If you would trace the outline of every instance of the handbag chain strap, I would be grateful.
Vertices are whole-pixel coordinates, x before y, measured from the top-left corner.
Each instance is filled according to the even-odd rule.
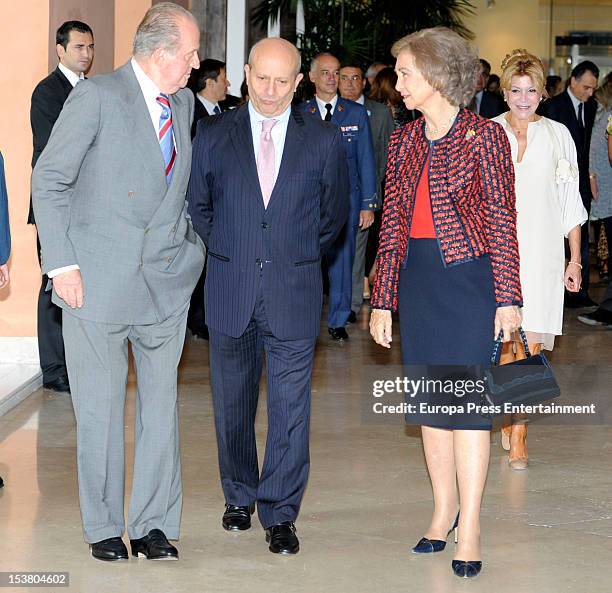
[[[491,365],[498,365],[501,355],[502,342],[503,334],[503,330],[501,330],[495,341],[493,350],[491,358]],[[531,356],[526,335],[522,327],[519,327],[518,331],[521,338],[525,353],[526,358],[529,358]]]

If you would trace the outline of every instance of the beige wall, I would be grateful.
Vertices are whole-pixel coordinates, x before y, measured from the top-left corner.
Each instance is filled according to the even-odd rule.
[[[492,72],[499,74],[502,60],[512,50],[518,48],[525,48],[532,51],[537,51],[539,46],[539,0],[497,0],[492,8],[486,8],[486,0],[473,0],[477,10],[475,17],[466,19],[465,23],[475,34],[474,44],[478,47],[479,55],[489,61],[492,66]]]
[[[29,205],[29,182],[31,170],[32,142],[29,120],[30,97],[35,84],[48,73],[48,46],[49,0],[27,0],[28,10],[24,10],[24,3],[14,2],[3,3],[2,17],[0,21],[0,54],[3,58],[0,70],[0,91],[2,95],[3,116],[0,120],[0,147],[5,159],[12,241],[12,254],[9,262],[11,277],[9,288],[0,291],[0,336],[36,336],[36,306],[40,275],[36,254],[36,241],[34,229],[26,224]],[[15,39],[16,31],[26,43],[27,49]]]
[[[114,58],[115,68],[125,63],[131,55],[133,37],[138,25],[146,11],[152,4],[151,0],[115,0],[115,45]]]
[[[30,97],[35,86],[49,71],[50,6],[55,0],[25,0],[21,2],[4,2],[0,27],[0,54],[3,58],[0,70],[0,91],[2,95],[3,116],[0,120],[0,148],[5,158],[12,240],[12,255],[9,261],[11,280],[10,288],[0,291],[0,337],[36,336],[36,306],[40,281],[40,271],[36,255],[36,236],[33,227],[26,224],[29,202],[32,147],[32,140],[29,119]],[[131,41],[137,25],[152,0],[114,0],[114,22],[91,24],[94,30],[97,56],[100,56],[100,48],[114,28],[115,43],[110,42],[109,57],[102,60],[105,71],[126,61],[130,54]],[[66,18],[79,18],[86,21],[89,16],[97,22],[99,5],[105,4],[105,0],[80,0],[79,6],[98,5],[93,12],[70,13]],[[22,38],[27,40],[27,51],[15,41],[15,31]],[[75,8],[74,1],[70,0],[70,7]],[[112,8],[112,2],[105,5]]]

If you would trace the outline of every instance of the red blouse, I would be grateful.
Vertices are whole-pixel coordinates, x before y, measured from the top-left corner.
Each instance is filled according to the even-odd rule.
[[[410,231],[410,237],[415,239],[424,238],[432,239],[437,237],[436,236],[433,220],[429,188],[429,177],[428,173],[429,163],[429,157],[426,162],[417,187],[412,221]]]

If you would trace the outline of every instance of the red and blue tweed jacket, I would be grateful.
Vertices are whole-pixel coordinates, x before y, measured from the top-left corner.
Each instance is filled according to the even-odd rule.
[[[371,299],[372,308],[397,310],[397,293],[400,267],[405,262],[417,185],[429,154],[429,185],[434,227],[445,266],[458,265],[489,254],[491,262],[497,306],[523,305],[519,273],[519,255],[516,231],[515,178],[509,142],[502,127],[465,109],[461,109],[452,128],[444,138],[430,143],[425,135],[423,118],[410,123],[395,131],[390,140],[383,217],[377,261],[377,271]]]

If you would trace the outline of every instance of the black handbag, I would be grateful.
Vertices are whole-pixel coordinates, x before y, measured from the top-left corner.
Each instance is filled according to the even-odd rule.
[[[486,413],[489,418],[511,412],[510,408],[520,408],[521,404],[531,406],[556,398],[560,395],[560,389],[549,363],[544,354],[530,355],[526,336],[522,328],[518,328],[525,352],[526,358],[504,365],[499,365],[501,353],[503,332],[501,332],[495,341],[491,361],[491,366],[485,370],[484,375],[486,385],[483,397],[489,408]]]

